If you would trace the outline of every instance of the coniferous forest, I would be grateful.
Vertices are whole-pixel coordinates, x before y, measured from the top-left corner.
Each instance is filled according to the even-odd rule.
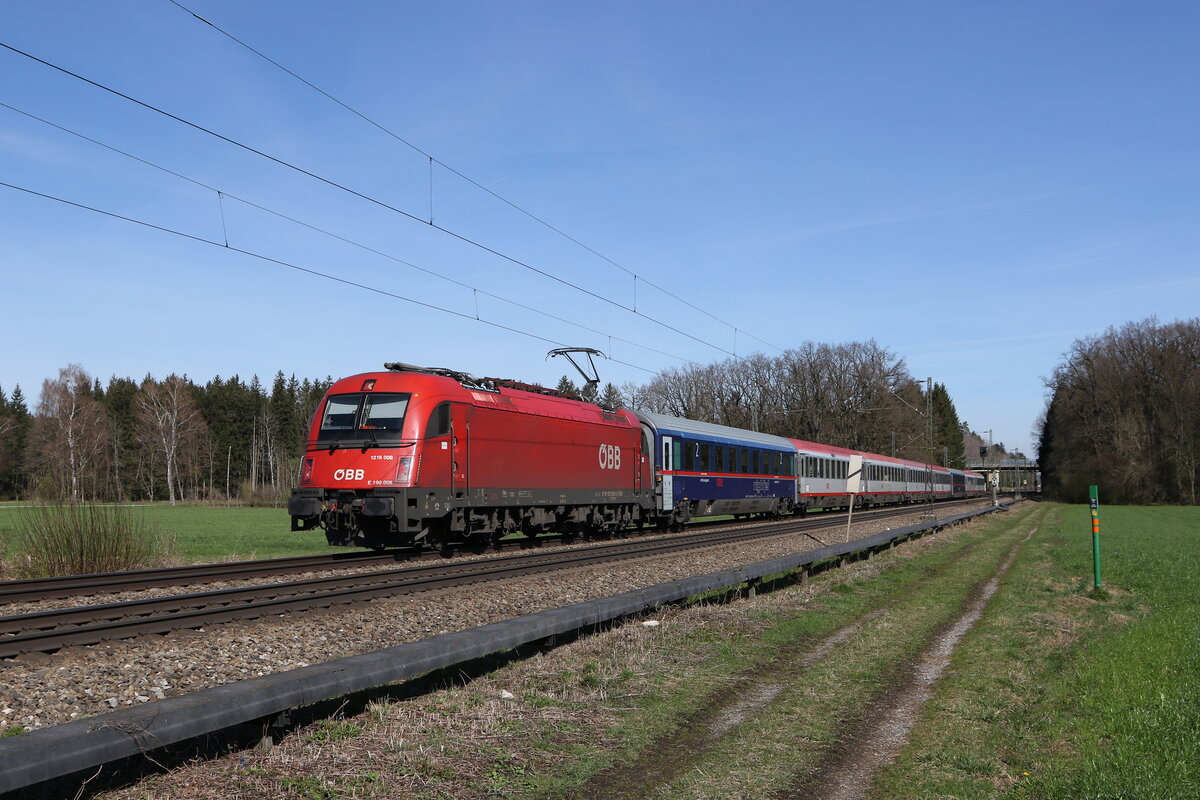
[[[0,388],[0,498],[33,497],[48,500],[237,500],[250,503],[278,503],[290,493],[303,447],[307,424],[331,380],[298,379],[277,373],[269,388],[258,381],[216,377],[200,385],[186,376],[171,375],[161,380],[111,377],[105,384],[74,364],[44,382],[35,406],[19,386],[9,393]]]

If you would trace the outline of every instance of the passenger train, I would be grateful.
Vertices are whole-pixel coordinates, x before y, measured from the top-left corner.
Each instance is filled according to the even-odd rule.
[[[420,544],[444,546],[462,542],[496,540],[515,531],[532,536],[550,530],[584,534],[648,525],[677,528],[692,518],[722,515],[784,516],[818,508],[845,508],[983,495],[986,486],[980,474],[659,414],[607,409],[549,389],[507,380],[475,377],[451,370],[390,363],[386,370],[346,377],[332,384],[311,422],[299,483],[287,504],[294,532],[322,527],[330,545],[378,547]]]

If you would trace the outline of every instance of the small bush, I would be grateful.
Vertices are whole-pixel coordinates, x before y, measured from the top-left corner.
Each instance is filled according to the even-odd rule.
[[[165,563],[173,550],[172,542],[139,514],[124,507],[71,503],[35,507],[22,510],[14,539],[19,553],[13,566],[25,577],[36,577],[121,571]]]
[[[241,482],[239,489],[239,496],[243,504],[249,507],[262,507],[281,508],[286,506],[291,494],[290,486],[274,488],[268,485],[253,487],[249,480]]]

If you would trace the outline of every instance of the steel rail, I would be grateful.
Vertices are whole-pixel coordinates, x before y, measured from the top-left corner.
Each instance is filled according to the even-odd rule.
[[[7,581],[0,581],[0,604],[51,599],[98,593],[107,593],[190,583],[205,583],[223,580],[262,577],[278,574],[341,568],[351,568],[368,564],[400,560],[412,553],[408,550],[390,550],[384,553],[373,551],[350,551],[341,553],[191,565],[116,572],[75,575]]]

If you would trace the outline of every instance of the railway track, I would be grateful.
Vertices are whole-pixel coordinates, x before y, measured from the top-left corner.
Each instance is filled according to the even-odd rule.
[[[436,564],[280,583],[275,583],[0,617],[0,657],[11,657],[27,652],[51,652],[67,646],[88,645],[108,640],[198,628],[208,625],[352,603],[383,597],[452,588],[534,574],[728,544],[772,536],[805,533],[839,524],[834,518],[797,519],[650,539],[613,541],[566,550],[500,555],[484,559],[444,561]],[[912,506],[860,514],[859,520],[875,520],[914,513]]]
[[[259,578],[303,572],[347,569],[439,557],[435,550],[416,548],[396,548],[383,551],[352,551],[330,554],[203,564],[115,572],[5,581],[0,581],[0,607],[9,603],[32,602],[102,594],[109,594],[167,586],[200,585],[221,581]],[[563,534],[550,534],[531,539],[506,540],[503,546],[536,547],[566,539]],[[824,520],[844,518],[845,514],[837,513],[813,518]],[[697,525],[704,531],[717,529],[726,523]],[[462,550],[474,553],[484,549],[463,545]],[[866,519],[871,512],[859,512],[860,519]],[[909,514],[917,506],[905,506]]]
[[[344,553],[169,567],[120,572],[65,576],[0,582],[0,604],[54,599],[103,593],[113,593],[148,588],[192,584],[201,584],[224,580],[253,578],[300,572],[359,567],[405,560],[413,556],[414,551],[407,549],[381,552],[371,551],[348,551]]]

